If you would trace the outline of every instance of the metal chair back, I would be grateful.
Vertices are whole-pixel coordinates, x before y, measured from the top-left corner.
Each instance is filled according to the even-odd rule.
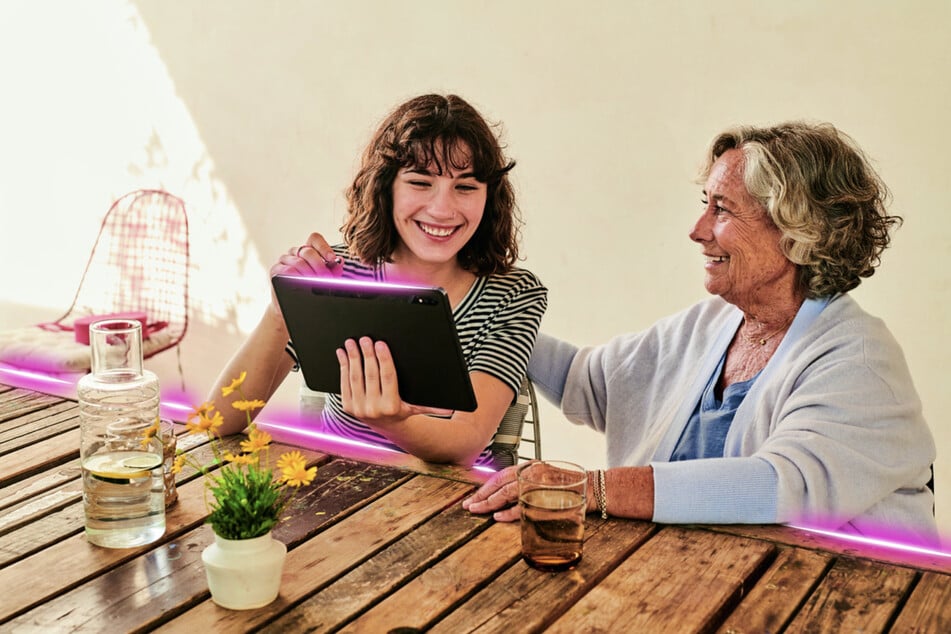
[[[541,442],[538,409],[534,386],[527,376],[523,379],[519,393],[504,415],[491,445],[494,465],[498,468],[514,465],[520,461],[535,459],[541,459]],[[532,445],[533,451],[529,455],[523,448],[524,443]],[[526,435],[526,429],[531,429],[530,435]]]
[[[146,358],[179,344],[188,329],[188,309],[189,236],[186,209],[183,201],[167,192],[159,190],[137,190],[123,196],[114,202],[104,218],[72,304],[63,316],[52,323],[66,330],[71,330],[76,319],[86,316],[122,312],[145,311],[148,322],[142,334],[147,337],[155,332],[154,345],[143,345]]]

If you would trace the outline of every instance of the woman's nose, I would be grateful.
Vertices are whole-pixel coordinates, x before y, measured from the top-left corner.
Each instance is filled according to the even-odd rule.
[[[456,206],[455,193],[452,187],[446,186],[437,186],[431,199],[430,204],[430,212],[434,217],[443,218],[450,218],[454,216],[456,212]]]
[[[711,223],[712,219],[711,215],[705,210],[696,221],[688,233],[690,239],[696,242],[701,242],[710,241],[712,237]]]

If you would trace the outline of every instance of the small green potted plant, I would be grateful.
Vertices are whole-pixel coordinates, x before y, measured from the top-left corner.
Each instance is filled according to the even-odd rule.
[[[310,484],[316,475],[316,467],[308,468],[301,452],[293,451],[282,454],[277,462],[278,475],[267,465],[271,436],[251,423],[251,412],[264,406],[263,400],[247,400],[240,389],[247,375],[243,372],[222,390],[222,396],[238,395],[231,406],[246,413],[248,424],[248,437],[240,443],[241,452],[236,454],[223,449],[216,429],[224,422],[221,413],[208,401],[195,409],[185,421],[188,434],[207,434],[218,469],[213,471],[190,460],[185,453],[178,455],[172,468],[177,474],[186,463],[203,473],[207,490],[214,499],[208,502],[210,512],[207,520],[215,534],[215,541],[201,553],[212,598],[220,606],[232,609],[250,609],[268,604],[278,596],[287,546],[271,537],[271,531],[280,520],[283,511],[299,487]]]

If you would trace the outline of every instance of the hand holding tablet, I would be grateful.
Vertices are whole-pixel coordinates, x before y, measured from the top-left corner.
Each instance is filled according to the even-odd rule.
[[[275,275],[272,283],[307,385],[311,390],[340,393],[340,367],[336,350],[344,347],[347,338],[358,342],[364,336],[375,342],[385,342],[393,358],[401,400],[419,406],[452,410],[475,411],[476,401],[456,331],[448,298],[442,288],[382,283],[348,279]]]

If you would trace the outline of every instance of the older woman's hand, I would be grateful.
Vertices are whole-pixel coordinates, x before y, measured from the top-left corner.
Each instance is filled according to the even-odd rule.
[[[520,510],[517,505],[518,499],[518,484],[516,466],[507,467],[496,473],[479,488],[473,495],[462,502],[463,508],[477,514],[493,513],[493,518],[497,521],[506,522],[518,520],[520,516]]]

